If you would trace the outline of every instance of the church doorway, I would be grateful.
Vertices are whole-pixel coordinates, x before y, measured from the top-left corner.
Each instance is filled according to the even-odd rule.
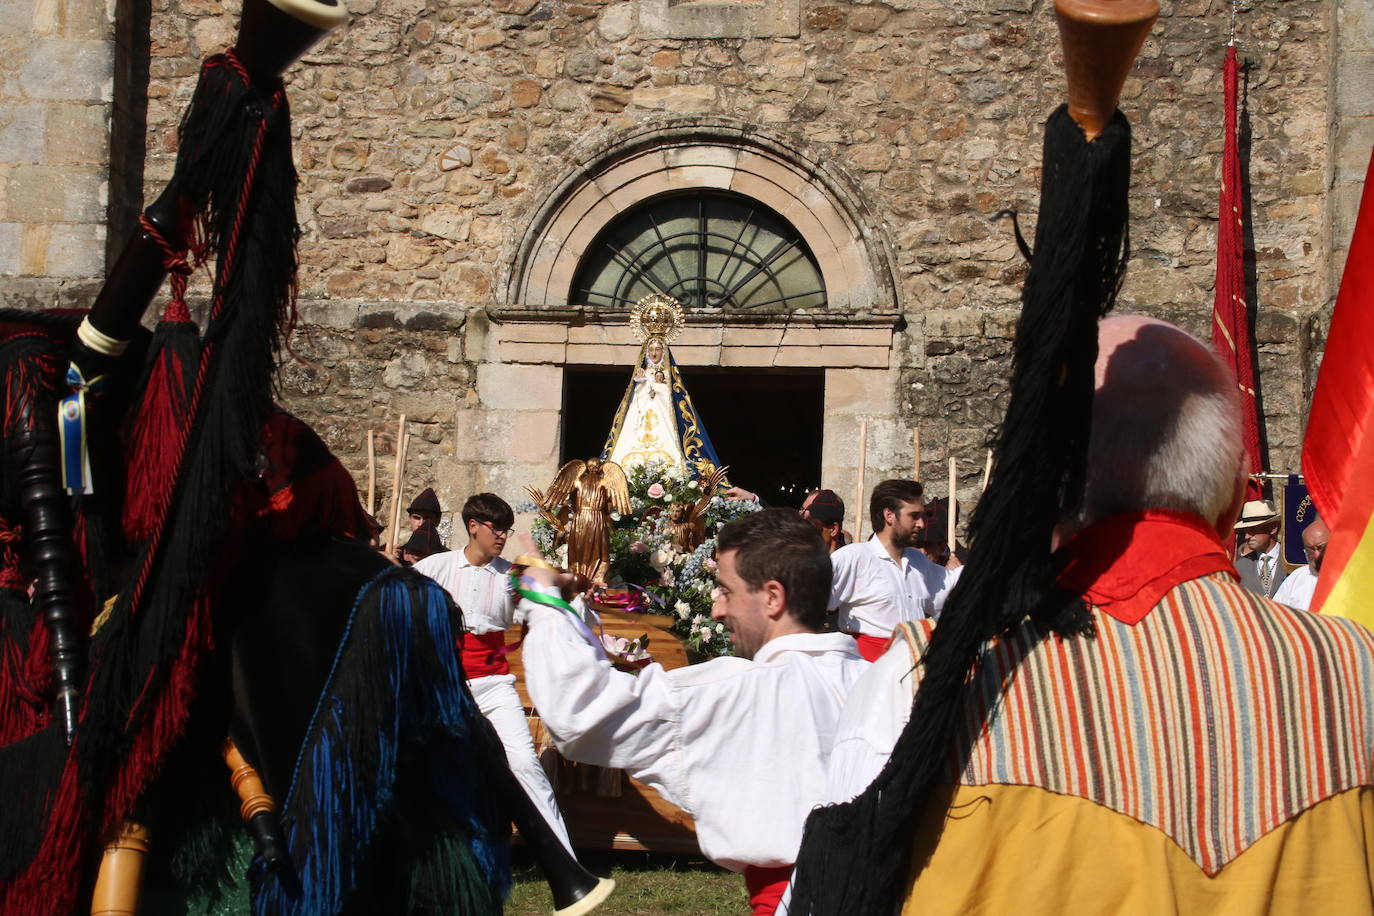
[[[679,367],[679,371],[722,462],[730,467],[730,482],[758,493],[766,503],[776,506],[799,506],[806,492],[820,486],[824,412],[824,372],[819,369],[731,369],[715,367]],[[601,454],[617,407],[629,381],[628,367],[570,366],[565,369],[560,462]]]

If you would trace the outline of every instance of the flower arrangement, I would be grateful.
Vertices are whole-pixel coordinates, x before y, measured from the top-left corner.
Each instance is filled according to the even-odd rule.
[[[753,502],[711,496],[704,512],[706,540],[690,551],[681,551],[675,541],[670,516],[671,506],[691,506],[703,497],[699,482],[688,475],[666,469],[662,463],[653,461],[627,470],[632,518],[612,516],[610,586],[639,586],[658,603],[649,609],[673,617],[673,629],[690,651],[707,656],[731,655],[731,645],[726,627],[710,618],[715,579],[715,535],[721,525],[759,509]],[[566,546],[554,550],[554,531],[545,519],[535,518],[531,533],[541,554],[552,563],[566,563]],[[535,504],[526,502],[515,507],[518,512],[535,512]]]

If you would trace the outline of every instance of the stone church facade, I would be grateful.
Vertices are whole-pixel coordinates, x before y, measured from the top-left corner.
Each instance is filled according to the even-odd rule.
[[[404,413],[411,434],[404,494],[434,484],[447,510],[473,490],[491,489],[517,502],[524,484],[544,485],[586,426],[602,437],[610,419],[583,391],[624,385],[639,347],[626,318],[630,291],[656,284],[682,291],[688,322],[672,348],[689,381],[717,393],[718,448],[726,464],[751,434],[852,504],[858,481],[911,474],[917,438],[922,479],[943,496],[949,456],[956,459],[960,497],[976,497],[988,438],[1000,416],[1023,263],[1004,210],[1015,210],[1028,237],[1034,225],[1042,122],[1064,93],[1053,15],[1043,0],[894,0],[885,4],[802,0],[487,0],[357,0],[350,23],[289,72],[302,228],[299,321],[280,379],[283,403],[309,421],[364,483],[367,431],[377,434],[379,503],[389,494],[396,419]],[[135,216],[171,173],[177,121],[192,91],[199,60],[232,42],[239,6],[210,0],[5,0],[0,9],[0,299],[27,307],[88,305]],[[1248,290],[1254,304],[1269,469],[1296,472],[1304,415],[1374,133],[1374,4],[1369,0],[1292,0],[1239,8],[1235,38],[1246,61],[1242,145],[1249,177]],[[1126,85],[1122,106],[1134,126],[1132,261],[1119,309],[1161,315],[1206,337],[1211,314],[1221,130],[1221,67],[1230,8],[1217,0],[1169,0]]]

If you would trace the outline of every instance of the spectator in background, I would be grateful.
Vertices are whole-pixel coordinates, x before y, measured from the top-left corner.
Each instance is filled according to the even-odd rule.
[[[950,573],[916,549],[925,529],[923,490],[919,482],[908,480],[886,480],[875,486],[870,499],[870,519],[875,534],[870,540],[841,548],[831,555],[833,573],[829,609],[838,611],[838,629],[855,637],[861,655],[871,662],[884,652],[895,628],[902,622],[919,620],[937,615],[936,600],[948,590]]]
[[[831,490],[821,489],[809,494],[800,511],[801,516],[809,522],[820,534],[830,554],[851,542],[842,528],[846,508],[841,498]]]
[[[1303,549],[1307,560],[1307,564],[1294,570],[1282,581],[1273,598],[1276,602],[1301,610],[1308,610],[1314,593],[1330,533],[1324,522],[1318,516],[1302,532]]]
[[[414,531],[425,525],[436,531],[440,521],[441,509],[437,496],[432,488],[425,488],[412,502],[407,510],[409,517],[408,522],[410,530]]]
[[[1265,500],[1246,501],[1235,530],[1243,534],[1250,552],[1236,558],[1235,564],[1242,585],[1268,598],[1273,598],[1286,575],[1280,554],[1279,541],[1280,522],[1278,513],[1273,504]]]
[[[426,525],[415,529],[402,549],[402,561],[404,565],[411,565],[432,555],[444,552],[445,548],[433,527]]]

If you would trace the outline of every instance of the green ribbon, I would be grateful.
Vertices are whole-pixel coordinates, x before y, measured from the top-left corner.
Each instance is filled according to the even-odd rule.
[[[560,597],[545,594],[541,591],[526,589],[519,584],[520,577],[517,572],[511,571],[510,576],[512,591],[518,596],[535,603],[563,610],[580,622],[582,618],[570,603]]]

